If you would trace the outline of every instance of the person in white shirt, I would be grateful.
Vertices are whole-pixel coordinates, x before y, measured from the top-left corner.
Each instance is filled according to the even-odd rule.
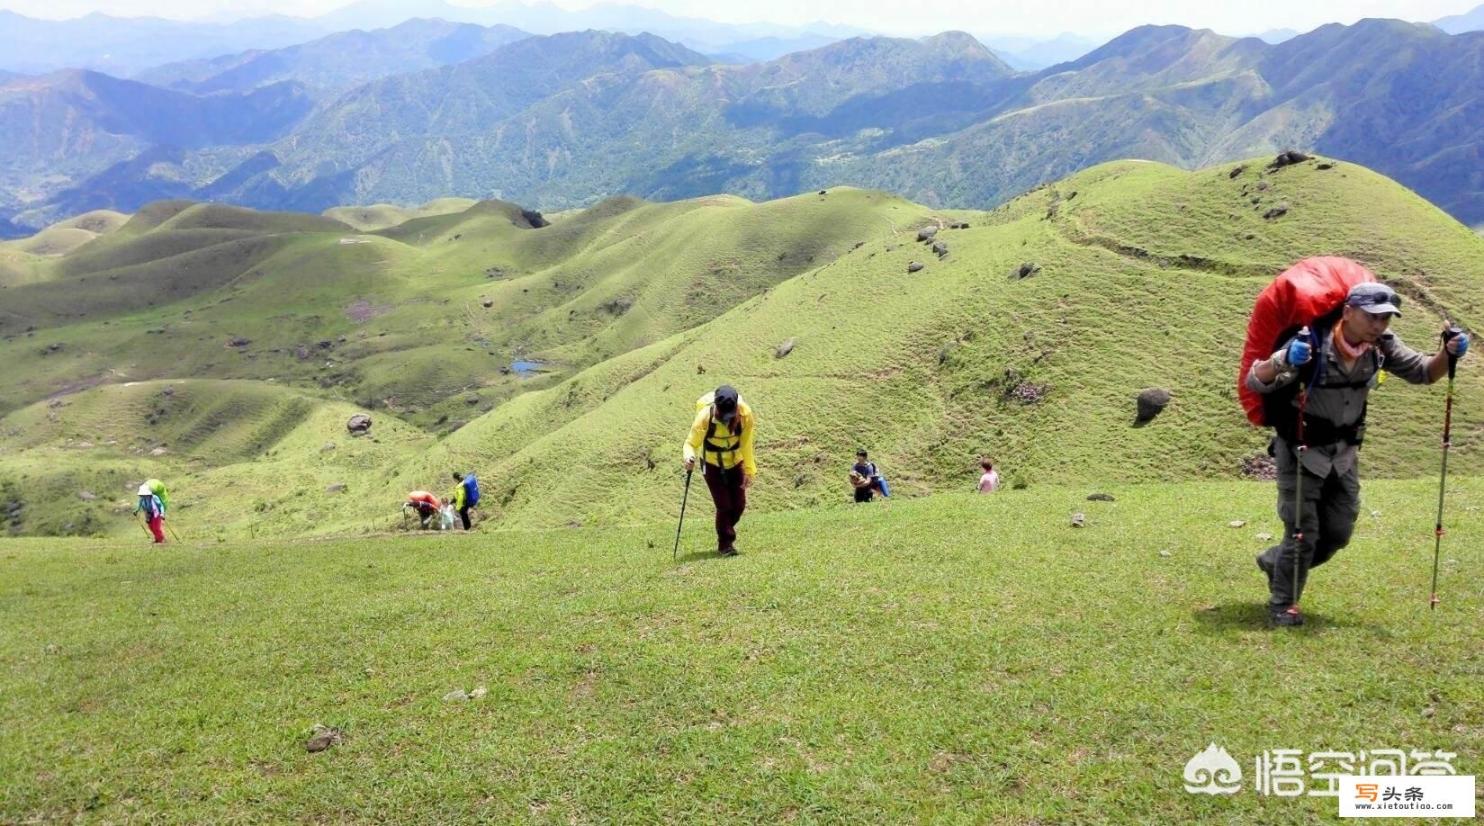
[[[1000,485],[1000,478],[998,473],[994,470],[992,462],[988,459],[981,461],[981,467],[983,471],[978,484],[978,492],[982,494],[991,493],[997,491]]]

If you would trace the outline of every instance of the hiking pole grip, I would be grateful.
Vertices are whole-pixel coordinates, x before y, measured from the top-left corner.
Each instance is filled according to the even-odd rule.
[[[1447,351],[1447,344],[1454,338],[1463,334],[1463,330],[1457,325],[1450,324],[1441,335],[1443,348],[1448,360],[1448,377],[1451,383],[1455,376],[1456,368],[1458,356],[1452,353]]]

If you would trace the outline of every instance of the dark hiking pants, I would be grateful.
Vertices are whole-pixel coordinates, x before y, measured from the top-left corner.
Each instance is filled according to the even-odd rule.
[[[746,508],[746,492],[743,486],[744,472],[741,464],[727,471],[713,465],[703,464],[703,475],[716,508],[715,525],[719,552],[732,548],[736,538],[736,526]]]
[[[1285,462],[1279,458],[1278,495],[1278,514],[1285,527],[1282,542],[1268,549],[1263,555],[1265,561],[1273,570],[1269,607],[1273,610],[1280,610],[1296,603],[1303,592],[1309,570],[1327,562],[1350,541],[1359,510],[1358,462],[1344,473],[1332,472],[1323,479],[1299,467],[1291,457]],[[1304,536],[1301,544],[1295,541],[1295,501],[1296,471],[1303,473],[1303,501],[1299,517]],[[1294,572],[1296,555],[1298,559],[1298,581],[1295,589]]]
[[[467,531],[471,529],[471,522],[469,514],[470,506],[466,505],[463,507],[458,509],[458,514],[462,522],[463,530]]]

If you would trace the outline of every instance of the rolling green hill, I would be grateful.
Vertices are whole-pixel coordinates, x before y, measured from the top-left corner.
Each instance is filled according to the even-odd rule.
[[[125,225],[129,216],[110,210],[98,210],[80,215],[51,226],[31,237],[11,242],[0,242],[0,249],[11,249],[37,256],[54,256],[66,254],[99,237],[110,233]]]
[[[319,448],[346,436],[328,414],[294,446],[262,460],[176,464],[173,432],[144,427],[125,456],[137,471],[169,476],[191,501],[201,531],[332,532],[391,526],[407,489],[446,489],[449,470],[476,468],[486,489],[485,518],[524,528],[651,521],[678,509],[678,447],[697,395],[731,381],[759,411],[760,473],[753,506],[767,510],[819,505],[842,497],[844,464],[856,446],[868,447],[901,496],[956,489],[971,483],[977,456],[994,457],[1013,486],[1238,477],[1266,443],[1235,404],[1234,373],[1252,297],[1280,269],[1308,254],[1347,254],[1368,264],[1409,298],[1398,332],[1417,349],[1430,350],[1445,317],[1472,328],[1479,323],[1484,240],[1384,176],[1326,158],[1273,170],[1259,158],[1191,173],[1139,161],[1104,165],[1027,194],[992,212],[935,212],[876,192],[842,189],[756,205],[730,196],[661,205],[618,199],[549,223],[515,206],[493,201],[362,235],[326,219],[177,204],[152,206],[116,231],[49,264],[67,276],[6,288],[42,308],[49,290],[74,291],[91,261],[161,245],[163,270],[252,243],[265,251],[225,284],[186,278],[154,307],[132,305],[105,319],[38,315],[5,320],[6,400],[29,405],[1,420],[7,466],[22,467],[47,495],[34,513],[48,512],[88,478],[91,461],[67,442],[101,442],[93,417],[74,420],[70,405],[108,409],[106,384],[147,379],[165,410],[174,409],[159,381],[212,377],[276,382],[275,392],[361,407],[417,449],[377,451],[383,463],[323,468]],[[1365,461],[1367,477],[1435,474],[1443,391],[1388,382],[1374,395]],[[1463,475],[1481,471],[1480,382],[1470,360],[1460,371],[1452,468]],[[1171,392],[1171,405],[1149,426],[1133,427],[1135,394],[1154,386]],[[915,240],[920,226],[937,227],[943,258]],[[242,432],[262,433],[264,415],[244,407]],[[350,485],[352,497],[324,491],[335,482]],[[132,264],[146,284],[154,262]],[[252,233],[222,241],[201,233]],[[58,524],[50,515],[19,529]]]
[[[0,351],[16,354],[23,367],[7,376],[10,409],[77,384],[170,377],[279,378],[413,417],[426,426],[470,416],[468,394],[486,407],[531,385],[550,382],[607,358],[693,327],[781,281],[815,267],[872,238],[888,237],[926,220],[927,210],[879,193],[839,189],[829,196],[810,195],[757,205],[729,196],[662,205],[618,198],[536,230],[529,215],[513,205],[486,201],[459,212],[417,218],[377,233],[360,233],[330,218],[169,201],[150,205],[113,233],[48,263],[18,256],[30,280],[8,288],[0,325]],[[516,359],[541,363],[531,376],[508,372]]]
[[[374,438],[349,438],[344,424],[357,408],[299,393],[270,382],[187,380],[175,382],[132,382],[112,384],[31,407],[6,417],[0,441],[0,463],[6,469],[0,500],[26,503],[21,516],[28,532],[61,535],[85,535],[113,531],[133,503],[133,492],[145,477],[165,477],[176,489],[171,501],[181,528],[200,517],[204,491],[209,490],[218,513],[236,513],[232,526],[254,534],[253,519],[269,507],[262,496],[270,492],[321,492],[347,478],[370,479],[380,469],[428,448],[433,438],[391,417],[380,417]]]
[[[503,521],[531,526],[632,521],[676,508],[674,467],[693,398],[723,380],[733,382],[759,411],[763,471],[752,497],[765,509],[823,503],[842,496],[844,464],[856,446],[866,446],[903,494],[927,493],[970,484],[975,457],[993,456],[1014,484],[1231,477],[1263,449],[1265,436],[1246,424],[1234,399],[1236,362],[1253,296],[1277,271],[1304,255],[1338,253],[1364,260],[1413,300],[1397,329],[1404,339],[1429,352],[1444,318],[1477,325],[1484,251],[1479,238],[1392,182],[1346,163],[1322,171],[1315,162],[1270,172],[1253,160],[1234,178],[1228,165],[1189,174],[1149,163],[1103,165],[1021,198],[994,213],[947,215],[968,220],[971,229],[940,231],[951,252],[940,262],[908,239],[872,244],[760,296],[690,334],[591,369],[550,390],[524,397],[453,435],[401,476],[406,485],[443,467],[484,466]],[[1443,393],[1391,382],[1374,396],[1366,468],[1369,475],[1409,476],[1435,472]],[[1458,385],[1459,433],[1480,434],[1481,384],[1467,368]],[[1133,428],[1135,394],[1150,386],[1168,389],[1175,400],[1154,424]],[[1458,439],[1452,456],[1457,472],[1478,473],[1483,453],[1476,438]],[[772,348],[788,338],[797,343],[787,359],[775,359]],[[1027,279],[1010,277],[1025,262],[1041,267]],[[1261,217],[1280,202],[1289,208],[1280,219]],[[929,262],[919,274],[904,271],[913,258]]]
[[[421,206],[409,208],[388,204],[378,204],[362,207],[337,207],[325,211],[325,216],[349,225],[358,230],[365,232],[391,228],[413,219],[462,212],[477,204],[476,200],[464,198],[444,198],[435,200]]]

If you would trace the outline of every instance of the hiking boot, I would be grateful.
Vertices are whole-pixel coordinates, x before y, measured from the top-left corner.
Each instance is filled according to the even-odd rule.
[[[1303,625],[1303,618],[1297,605],[1293,605],[1281,610],[1274,610],[1270,612],[1270,623],[1276,627],[1294,627]]]
[[[718,550],[719,555],[726,557],[736,556],[738,553],[737,549],[733,546],[728,546]]]
[[[1266,576],[1268,581],[1268,585],[1271,593],[1275,573],[1274,569],[1267,563],[1265,553],[1257,555],[1256,559],[1256,563],[1259,568]]]

